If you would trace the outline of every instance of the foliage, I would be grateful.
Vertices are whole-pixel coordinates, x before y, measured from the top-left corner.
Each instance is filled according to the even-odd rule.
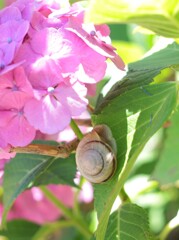
[[[168,235],[178,226],[179,219],[177,212],[179,207],[178,174],[179,170],[178,151],[179,120],[178,99],[179,84],[178,86],[179,46],[178,42],[179,34],[179,4],[177,0],[144,1],[106,0],[90,0],[82,4],[88,9],[85,15],[86,23],[81,24],[81,12],[77,14],[77,7],[64,14],[60,22],[63,26],[63,42],[55,42],[65,47],[63,56],[60,50],[51,48],[44,50],[42,46],[43,38],[49,39],[51,47],[59,36],[56,30],[51,34],[49,29],[35,35],[32,30],[24,30],[20,41],[23,47],[18,50],[13,63],[7,62],[7,72],[0,71],[0,77],[5,76],[2,82],[10,78],[9,72],[13,67],[14,74],[22,77],[23,87],[23,105],[24,111],[19,110],[18,115],[8,121],[8,126],[13,132],[12,137],[16,140],[11,140],[9,133],[5,132],[6,125],[2,120],[0,137],[13,146],[11,150],[2,147],[3,151],[12,156],[13,151],[17,151],[19,144],[22,148],[36,138],[35,134],[41,131],[43,142],[49,144],[47,140],[52,138],[66,127],[71,127],[75,140],[65,144],[60,135],[54,140],[60,142],[60,147],[55,144],[50,145],[54,151],[61,151],[64,155],[56,157],[41,152],[31,153],[18,153],[5,165],[2,188],[3,213],[2,220],[2,227],[7,227],[0,231],[0,236],[6,236],[9,240],[30,239],[34,240],[49,239],[57,240],[76,239],[107,240],[111,239],[132,240],[166,240]],[[82,177],[75,180],[76,168],[74,153],[78,142],[89,129],[84,126],[89,119],[72,119],[78,117],[87,107],[87,90],[93,92],[94,83],[98,86],[94,97],[88,97],[89,103],[88,108],[90,117],[90,126],[104,124],[109,127],[117,146],[117,166],[114,175],[106,181],[100,184],[93,184],[94,198],[87,202],[84,196],[86,180]],[[35,187],[39,187],[46,198],[53,203],[57,210],[61,209],[63,217],[59,215],[52,223],[39,224],[24,220],[13,220],[9,221],[11,212],[13,212],[14,202],[25,191],[32,191]],[[84,35],[88,21],[96,24],[110,23],[111,28],[112,44],[119,46],[118,53],[125,57],[125,49],[136,53],[135,57],[129,54],[126,58],[128,63],[126,73],[109,64],[105,75],[107,57],[122,70],[123,63],[112,47],[100,39],[96,32],[90,31],[89,35]],[[45,186],[51,184],[69,185],[74,191],[73,203],[71,209],[49,190]],[[34,71],[34,59],[46,58],[47,54],[51,61],[42,72],[41,67]],[[10,128],[10,123],[18,116],[24,115],[23,123],[26,127],[18,128]],[[2,105],[9,101],[5,97],[0,106],[1,116],[5,115]],[[70,132],[66,129],[65,140],[70,141]],[[18,69],[18,61],[22,61],[23,71]],[[26,22],[22,13],[20,20],[25,26]],[[53,78],[49,77],[51,66],[53,66]],[[48,76],[49,82],[42,82],[44,76]],[[43,95],[44,85],[47,89],[47,95]],[[103,25],[104,32],[108,33],[107,27]],[[50,24],[60,24],[48,21],[48,29]],[[60,62],[60,70],[55,67]],[[30,74],[31,78],[28,84],[27,78]],[[21,105],[15,96],[14,101]],[[39,40],[37,47],[34,39]],[[25,38],[25,34],[29,34],[30,38]],[[34,79],[38,79],[38,84],[34,83]],[[78,84],[74,77],[79,78]],[[59,110],[58,115],[53,109]],[[175,223],[172,229],[170,223]],[[26,62],[22,60],[26,55]],[[30,131],[26,132],[27,125]],[[54,39],[48,36],[54,35]],[[57,124],[60,117],[61,121]]]

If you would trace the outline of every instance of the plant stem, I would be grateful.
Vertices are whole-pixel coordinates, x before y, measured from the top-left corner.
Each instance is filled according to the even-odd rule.
[[[56,231],[61,229],[62,228],[67,228],[73,226],[73,221],[69,220],[70,221],[65,220],[62,220],[58,221],[51,223],[44,224],[35,235],[34,235],[32,240],[42,240],[47,239],[48,236],[52,233]]]
[[[75,119],[75,121],[78,125],[83,126],[91,127],[92,125],[91,119]]]
[[[72,129],[76,135],[79,140],[81,140],[83,138],[83,134],[76,123],[72,118],[70,124],[70,125]]]
[[[42,155],[51,156],[53,157],[66,158],[71,154],[71,152],[75,150],[79,142],[80,141],[76,138],[71,141],[67,143],[61,143],[57,146],[48,145],[44,144],[30,144],[24,147],[13,147],[11,148],[11,152],[20,153],[25,153]]]
[[[89,239],[90,238],[92,234],[82,219],[77,218],[56,196],[49,190],[44,186],[41,186],[40,188],[43,192],[46,197],[58,208],[59,208],[65,217],[71,220],[73,224],[86,238],[87,239]]]
[[[125,190],[124,187],[123,187],[120,192],[119,195],[122,202],[127,202],[131,203],[131,200]]]
[[[30,144],[24,147],[15,147],[11,149],[11,152],[22,153],[38,154],[41,155],[54,156],[54,157],[58,155],[56,154],[60,154],[59,151],[58,147],[56,146],[47,145],[43,144]],[[62,154],[62,157],[64,157],[64,151]]]
[[[159,239],[161,240],[165,240],[169,234],[174,228],[179,227],[179,212],[178,210],[178,214],[166,225],[161,233],[160,232]]]
[[[83,184],[84,183],[84,179],[83,176],[80,176],[80,180],[78,186],[80,188],[76,189],[76,191],[74,195],[74,213],[79,215],[80,213],[80,208],[78,198],[80,192]]]

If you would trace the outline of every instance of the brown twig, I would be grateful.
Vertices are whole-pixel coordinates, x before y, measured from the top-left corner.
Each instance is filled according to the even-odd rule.
[[[26,153],[44,155],[51,156],[63,158],[67,158],[70,154],[71,152],[75,150],[79,142],[79,140],[77,139],[75,139],[68,143],[64,143],[57,146],[46,145],[42,144],[31,144],[27,146],[23,147],[13,147],[11,150],[11,152],[22,153]]]
[[[91,119],[74,119],[74,121],[78,124],[76,125],[82,126],[91,127],[92,125]]]
[[[88,103],[87,108],[90,113],[93,113],[94,111],[94,107],[89,104]]]

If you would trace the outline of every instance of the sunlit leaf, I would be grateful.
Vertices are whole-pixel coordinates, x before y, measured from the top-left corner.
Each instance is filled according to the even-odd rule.
[[[144,86],[150,84],[148,83],[152,82],[154,77],[160,73],[161,69],[162,68],[157,68],[155,69],[143,70],[129,71],[125,77],[120,81],[117,82],[110,90],[104,98],[101,95],[100,97],[100,101],[98,101],[95,111],[95,113],[101,112],[100,111],[100,110],[110,103],[111,100],[120,95],[132,89],[139,87],[144,91],[145,91],[145,87]]]
[[[179,111],[176,111],[174,115],[172,116],[170,126],[166,129],[165,134],[165,142],[161,153],[160,158],[152,175],[152,178],[156,180],[161,184],[175,184],[175,182],[179,180],[179,158],[178,160],[179,152],[179,140],[178,142],[179,134]]]
[[[4,190],[3,199],[4,207],[3,220],[3,224],[7,214],[14,201],[20,193],[29,187],[35,186],[41,184],[53,184],[51,183],[60,184],[66,184],[74,186],[73,179],[75,175],[76,168],[75,165],[74,156],[71,156],[67,159],[52,158],[48,156],[45,156],[33,154],[17,154],[16,157],[11,160],[5,167],[3,186]]]
[[[129,64],[129,69],[132,70],[147,70],[151,69],[151,70],[159,68],[165,68],[172,67],[174,68],[178,66],[179,64],[179,44],[178,44],[174,42],[175,43],[173,43],[169,45],[165,48],[157,52],[156,52],[149,56],[139,61]]]
[[[159,74],[163,69],[170,68],[174,68],[178,66],[179,64],[179,44],[175,43],[169,45],[165,48],[139,61],[134,62],[129,64],[129,70],[126,75],[122,80],[117,82],[110,90],[103,101],[101,100],[103,99],[100,95],[100,101],[98,101],[96,108],[96,112],[97,112],[106,105],[115,97],[129,90],[139,86],[142,87],[144,91],[145,87],[143,88],[143,86],[147,85],[151,82],[152,82],[155,77],[159,75]]]
[[[149,229],[148,218],[148,217],[145,211],[140,207],[136,205],[132,204],[124,204],[117,210],[110,215],[109,221],[105,238],[105,240],[120,240],[118,239],[124,240],[122,239],[129,240],[133,239],[136,240],[153,240],[155,239],[152,235]]]
[[[145,88],[137,87],[126,92],[112,99],[111,101],[98,111],[96,115],[93,115],[93,121],[94,125],[101,124],[105,124],[110,127],[117,144],[118,151],[117,155],[118,165],[117,171],[112,179],[102,184],[98,184],[94,185],[95,207],[97,211],[99,219],[99,225],[96,234],[97,240],[104,239],[107,223],[111,208],[117,196],[137,157],[150,137],[159,129],[169,116],[176,105],[177,91],[176,83],[165,83],[161,84],[157,84],[145,86]]]
[[[88,11],[86,17],[87,21],[91,21],[97,23],[117,22],[118,23],[134,23],[149,29],[158,34],[161,35],[172,38],[179,38],[179,4],[178,0],[170,0],[172,1],[164,0],[157,0],[159,1],[151,0],[144,1],[134,0],[133,1],[127,0],[115,0],[117,1],[109,0],[102,0],[94,1],[96,0],[91,0],[89,6],[90,11]]]

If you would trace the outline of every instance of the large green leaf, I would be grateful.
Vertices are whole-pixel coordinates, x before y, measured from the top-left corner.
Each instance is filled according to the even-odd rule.
[[[140,86],[145,92],[145,88],[142,87],[146,85],[147,85],[154,80],[152,79],[157,76],[163,69],[170,68],[174,68],[179,66],[179,44],[175,43],[169,45],[165,48],[157,52],[152,54],[152,55],[141,60],[129,64],[129,70],[122,80],[117,82],[111,89],[105,97],[104,100],[102,96],[99,97],[95,111],[96,113],[100,111],[100,109],[104,107],[114,98],[122,94],[127,91]]]
[[[127,203],[123,205],[117,210],[110,215],[109,222],[106,233],[105,240],[132,240],[130,239],[137,240],[154,240],[154,238],[151,233],[149,228],[148,221],[148,217],[146,212],[140,207],[136,205]]]
[[[137,87],[122,94],[114,98],[92,118],[94,125],[101,124],[105,124],[110,127],[117,144],[118,151],[117,155],[118,165],[117,170],[113,178],[102,184],[94,185],[95,207],[97,211],[99,220],[99,225],[96,234],[97,240],[104,239],[107,223],[111,208],[117,196],[137,157],[146,143],[155,132],[159,129],[169,116],[176,105],[177,99],[177,88],[176,83],[164,83],[162,84],[155,84],[144,87],[146,88]]]
[[[104,98],[101,96],[100,96],[95,109],[95,113],[101,112],[100,111],[100,110],[110,103],[111,100],[120,95],[128,91],[137,87],[141,87],[141,90],[142,88],[144,92],[145,90],[144,86],[150,84],[148,83],[152,82],[154,77],[159,74],[162,69],[163,68],[155,68],[157,69],[141,70],[129,71],[125,77],[120,81],[117,82],[110,90]]]
[[[49,158],[49,156],[45,156],[33,154],[17,154],[16,157],[11,160],[5,167],[3,186],[4,190],[3,200],[4,206],[3,222],[5,221],[6,215],[14,201],[20,193],[30,186],[42,184],[50,184],[55,183],[66,184],[74,186],[73,177],[74,179],[76,169],[75,164],[74,157],[73,155],[66,159],[53,158]]]
[[[69,185],[74,187],[77,185],[75,185],[73,180],[75,176],[76,172],[76,168],[75,157],[74,155],[69,155],[71,156],[65,159],[57,158],[56,158],[50,166],[42,173],[35,178],[33,184],[34,186],[52,184],[64,184]]]
[[[159,1],[153,0],[141,1],[135,0],[131,1],[121,0],[112,1],[114,0],[102,0],[94,1],[96,0],[91,0],[89,6],[89,10],[86,17],[87,21],[91,21],[97,23],[117,22],[118,23],[134,23],[142,26],[149,29],[158,34],[166,37],[177,38],[179,37],[179,4],[178,0],[157,0]]]
[[[7,229],[5,230],[1,230],[0,232],[0,236],[5,236],[9,239],[7,240],[32,240],[33,238],[33,237],[40,228],[40,226],[34,223],[23,220],[14,220],[7,223]]]
[[[179,63],[179,44],[178,44],[174,42],[175,43],[173,43],[169,45],[165,48],[157,52],[156,52],[149,56],[139,61],[129,64],[129,69],[132,70],[144,70],[152,70],[161,68],[174,67],[172,68],[177,67],[178,69]]]
[[[177,181],[179,180],[179,140],[178,142],[179,136],[179,111],[176,111],[171,120],[171,125],[166,129],[165,136],[165,142],[161,153],[160,158],[152,175],[152,178],[159,181],[160,184],[173,184]]]

